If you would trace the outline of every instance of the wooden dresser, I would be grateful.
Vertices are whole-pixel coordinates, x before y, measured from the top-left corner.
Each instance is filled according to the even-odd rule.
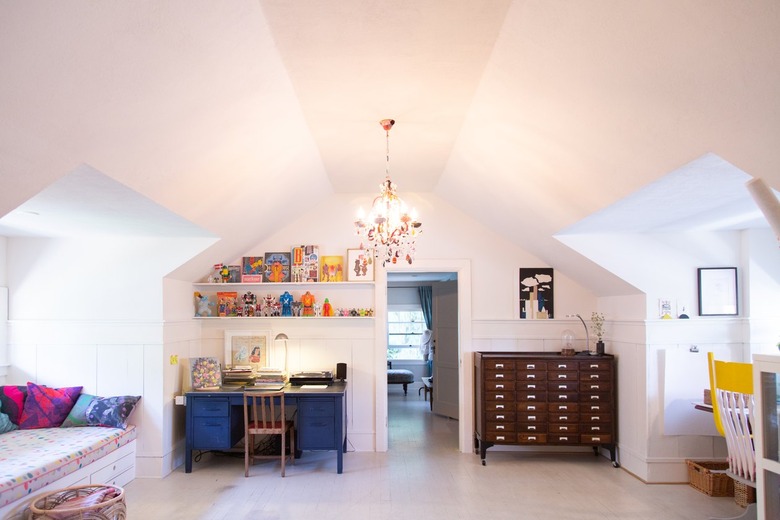
[[[536,446],[565,445],[592,446],[596,455],[600,446],[609,450],[613,467],[619,467],[616,458],[616,410],[616,362],[614,356],[579,354],[571,356],[542,352],[475,352],[475,445],[485,466],[486,450],[495,444]]]

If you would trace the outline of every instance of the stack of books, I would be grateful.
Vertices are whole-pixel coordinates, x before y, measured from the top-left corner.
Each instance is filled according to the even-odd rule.
[[[223,385],[232,385],[239,386],[254,383],[256,378],[251,366],[242,366],[238,365],[222,371],[223,381]]]
[[[279,383],[284,384],[286,381],[286,374],[283,370],[274,368],[264,367],[257,370],[255,380],[256,383],[272,383],[274,384]]]

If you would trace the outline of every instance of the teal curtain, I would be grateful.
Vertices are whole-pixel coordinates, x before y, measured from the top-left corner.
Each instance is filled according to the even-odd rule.
[[[422,310],[424,317],[426,327],[428,330],[432,330],[432,286],[419,286],[418,291]]]

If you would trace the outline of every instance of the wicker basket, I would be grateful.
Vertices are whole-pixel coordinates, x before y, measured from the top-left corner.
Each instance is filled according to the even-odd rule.
[[[747,507],[748,504],[756,502],[756,488],[740,482],[734,482],[734,492],[735,502],[742,507]]]
[[[686,460],[689,475],[690,485],[696,489],[710,496],[719,497],[734,496],[734,484],[732,479],[724,473],[717,473],[712,470],[724,470],[729,468],[728,462],[716,461],[700,461]]]
[[[126,520],[126,512],[125,497],[123,488],[109,485],[85,485],[60,489],[50,494],[38,498],[30,505],[28,518],[32,520]],[[108,491],[109,498],[104,499],[100,502],[89,505],[83,501],[90,495],[101,491]],[[76,505],[70,506],[65,502],[76,501]]]

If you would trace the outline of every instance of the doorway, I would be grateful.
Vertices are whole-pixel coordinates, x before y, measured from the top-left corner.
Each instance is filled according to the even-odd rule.
[[[387,273],[388,358],[393,364],[393,368],[404,368],[413,372],[415,384],[411,385],[410,399],[420,395],[423,377],[432,376],[432,399],[427,391],[424,395],[431,399],[429,408],[432,413],[454,419],[459,418],[459,365],[458,304],[458,272],[417,272],[413,273]],[[426,329],[431,331],[432,339],[429,356],[420,348]],[[395,390],[388,384],[388,393],[392,396]],[[396,406],[395,411],[404,409]]]
[[[413,265],[390,265],[376,271],[376,306],[377,316],[375,332],[375,360],[377,373],[383,373],[386,364],[387,338],[386,314],[387,310],[387,285],[388,277],[403,273],[408,274],[445,272],[457,273],[458,286],[457,293],[457,310],[458,322],[457,326],[458,348],[458,422],[451,421],[458,429],[458,451],[469,454],[472,450],[474,418],[473,375],[471,300],[471,267],[469,259],[416,259]],[[380,452],[388,450],[388,406],[387,383],[385,377],[378,377],[377,382],[375,422],[375,450]]]

